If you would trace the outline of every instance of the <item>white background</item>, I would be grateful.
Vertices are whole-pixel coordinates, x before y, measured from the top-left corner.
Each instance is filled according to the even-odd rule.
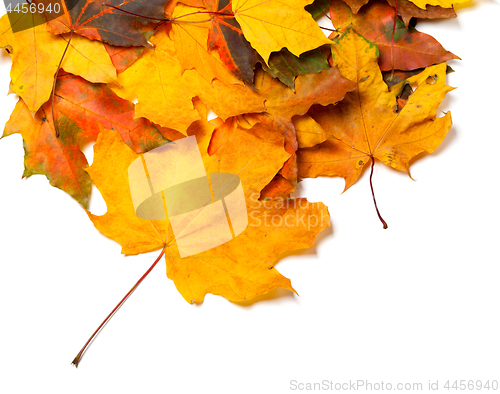
[[[452,111],[454,125],[441,147],[412,165],[413,180],[379,163],[375,167],[374,181],[379,207],[390,228],[384,231],[373,209],[367,173],[342,196],[343,179],[318,179],[302,181],[301,194],[313,201],[324,201],[330,209],[334,228],[321,234],[317,248],[284,258],[276,268],[291,280],[300,297],[281,291],[238,305],[209,294],[202,306],[190,305],[179,295],[161,262],[96,339],[77,370],[69,364],[100,322],[152,263],[156,254],[133,257],[122,257],[119,245],[99,234],[77,203],[60,190],[50,187],[45,177],[39,175],[23,181],[23,148],[20,134],[0,140],[0,392],[8,394],[153,393],[292,393],[290,381],[305,382],[367,380],[371,382],[420,383],[465,379],[500,380],[500,292],[498,150],[500,146],[499,105],[500,84],[498,30],[500,2],[488,0],[458,10],[458,19],[420,23],[419,30],[430,34],[464,60],[449,63],[457,71],[449,76],[449,84],[459,88],[449,94],[440,109]],[[8,93],[10,57],[1,55],[0,91]],[[8,119],[17,98],[1,97],[1,128]],[[106,208],[95,198],[90,208],[102,214]]]

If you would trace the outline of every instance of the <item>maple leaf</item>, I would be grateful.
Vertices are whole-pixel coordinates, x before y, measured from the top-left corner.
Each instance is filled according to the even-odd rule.
[[[173,271],[172,277],[182,279],[182,284],[186,285],[186,279],[193,276],[200,281],[198,286],[176,286],[188,301],[200,301],[207,292],[219,294],[233,301],[241,301],[280,287],[292,290],[289,281],[281,276],[273,267],[280,254],[287,250],[295,250],[312,246],[316,235],[329,225],[329,220],[319,220],[316,225],[309,228],[299,221],[305,216],[327,218],[327,208],[322,204],[312,204],[303,199],[292,199],[287,202],[279,201],[275,204],[254,206],[261,190],[267,184],[289,155],[283,148],[283,137],[263,123],[258,123],[249,129],[238,124],[233,134],[213,156],[204,157],[208,173],[233,173],[240,177],[249,210],[249,225],[245,231],[233,240],[212,250],[180,260],[173,254],[167,254],[167,270]],[[200,148],[204,153],[210,140],[210,134],[199,128],[193,132],[200,143]],[[262,242],[259,250],[249,254],[249,247],[256,242]],[[266,222],[265,216],[277,218],[275,222]],[[232,275],[235,270],[239,275]]]
[[[89,344],[114,314],[164,256],[167,264],[167,276],[172,279],[182,296],[190,303],[202,302],[207,293],[221,295],[232,301],[242,301],[278,288],[294,291],[289,280],[275,270],[274,265],[283,251],[312,247],[317,233],[330,226],[328,210],[322,203],[310,204],[306,199],[280,200],[273,204],[254,206],[248,217],[254,221],[231,240],[210,250],[179,258],[178,243],[183,237],[178,233],[173,238],[171,224],[165,209],[164,220],[146,220],[136,215],[130,189],[129,166],[141,157],[126,146],[116,132],[104,129],[99,135],[98,141],[94,147],[95,157],[93,165],[87,170],[106,200],[108,211],[102,216],[88,215],[98,229],[122,245],[122,253],[136,254],[161,249],[160,255],[146,272],[111,312],[92,335],[74,359],[73,364],[77,367]],[[219,171],[231,171],[241,179],[247,206],[258,201],[252,197],[287,157],[278,136],[260,125],[252,132],[240,129],[213,159],[206,152],[213,128],[203,119],[190,126],[189,134],[197,140],[206,170],[213,182]],[[204,119],[208,109],[195,99],[196,106]],[[261,245],[257,252],[252,246],[258,241]],[[211,187],[225,187],[217,182]],[[112,160],[113,166],[107,165]]]
[[[95,152],[94,164],[87,170],[107,203],[108,212],[102,216],[88,215],[99,230],[122,245],[122,254],[137,254],[165,248],[168,277],[172,279],[182,296],[189,302],[202,302],[205,293],[219,294],[233,301],[248,299],[276,288],[292,289],[289,281],[272,268],[281,252],[311,246],[317,233],[329,225],[326,207],[321,204],[311,204],[302,199],[293,205],[267,209],[260,207],[254,210],[254,220],[261,218],[262,225],[250,226],[242,233],[231,241],[208,251],[180,259],[168,220],[162,221],[141,219],[136,215],[130,195],[127,168],[139,156],[128,148],[114,131],[102,131],[94,148]],[[289,156],[283,149],[283,137],[278,136],[260,124],[250,131],[238,128],[228,142],[213,156],[206,155],[206,151],[213,128],[205,121],[199,120],[189,129],[188,134],[196,136],[208,173],[230,173],[239,175],[248,207],[257,201],[251,198],[264,187]],[[324,222],[308,229],[293,218],[307,215],[323,215]],[[262,219],[265,214],[282,218],[278,227]],[[263,237],[267,238],[258,250],[248,254],[248,248]],[[290,217],[288,226],[283,224],[286,217]],[[109,167],[110,160],[115,164]]]
[[[316,106],[308,113],[330,136],[326,141],[312,148],[300,149],[298,153],[299,175],[303,177],[315,177],[323,175],[344,177],[345,181],[344,191],[354,184],[364,167],[371,161],[373,170],[374,159],[377,159],[397,170],[409,172],[410,161],[422,152],[433,152],[444,138],[452,123],[450,113],[441,118],[436,118],[436,112],[439,104],[452,88],[445,85],[446,71],[446,63],[429,67],[421,73],[408,79],[405,83],[416,86],[402,109],[397,110],[397,97],[404,83],[397,85],[388,91],[377,64],[377,48],[349,27],[344,34],[337,40],[332,50],[334,62],[345,76],[357,83],[357,91],[347,94],[344,100],[335,106],[322,107]]]
[[[61,130],[68,129],[67,133],[83,130],[95,140],[101,127],[116,130],[128,146],[137,153],[143,153],[155,148],[169,141],[162,134],[165,130],[156,126],[146,119],[135,117],[135,106],[132,102],[122,99],[115,95],[106,84],[91,84],[81,78],[67,74],[59,77],[56,88],[55,97],[57,127]]]
[[[427,67],[431,65],[441,63],[451,59],[459,59],[456,55],[444,49],[433,37],[419,32],[413,28],[407,28],[398,18],[394,29],[395,9],[382,1],[372,1],[354,16],[351,10],[342,0],[332,0],[331,15],[333,25],[342,32],[352,24],[355,31],[376,44],[380,52],[379,66],[383,71],[395,69],[400,70],[410,70]]]
[[[83,170],[89,165],[80,148],[85,142],[96,141],[101,126],[111,128],[117,131],[129,147],[139,153],[153,149],[169,141],[161,135],[162,131],[145,119],[134,119],[134,104],[118,97],[104,84],[92,84],[76,76],[65,74],[58,78],[55,100],[58,112],[57,125],[60,132],[60,138],[56,138],[52,112],[52,103],[47,101],[33,117],[23,99],[18,101],[15,109],[6,125],[3,137],[18,133],[23,137],[25,153],[25,169],[23,177],[28,177],[34,174],[46,175],[51,185],[65,191],[86,208],[89,200],[91,189],[90,176]]]
[[[60,138],[56,138],[50,108],[50,103],[45,104],[33,117],[29,109],[22,99],[20,99],[6,125],[2,138],[17,133],[22,135],[25,153],[23,178],[36,174],[42,174],[47,177],[51,185],[65,191],[86,208],[88,204],[91,188],[91,179],[83,169],[89,165],[84,155],[80,150],[80,145],[89,139],[84,130],[78,129],[67,133],[65,129],[61,133]]]
[[[50,97],[54,81],[54,76],[57,72],[59,63],[67,45],[68,38],[64,36],[55,36],[45,31],[45,26],[41,25],[15,33],[12,32],[12,26],[6,14],[0,20],[0,47],[8,49],[13,61],[11,72],[11,79],[10,90],[22,97],[31,112],[36,112]],[[82,77],[92,82],[100,83],[117,82],[116,71],[107,52],[102,43],[94,42],[82,37],[75,37],[72,42],[61,65],[66,71]],[[31,18],[31,14],[19,14],[21,19]]]
[[[253,48],[258,52],[265,62],[267,63],[272,52],[277,52],[286,47],[294,56],[299,56],[303,53],[330,43],[310,14],[303,8],[314,1],[312,0],[291,0],[284,2],[277,0],[232,0],[232,7],[235,17],[241,27],[246,39],[250,42]]]
[[[136,107],[136,117],[144,117],[164,127],[170,127],[185,134],[188,127],[195,121],[199,119],[199,115],[193,106],[192,99],[195,95],[186,80],[186,74],[194,72],[190,70],[185,71],[183,77],[181,65],[176,56],[174,43],[168,36],[164,28],[160,28],[158,32],[152,37],[151,41],[155,47],[154,49],[146,48],[141,58],[125,71],[118,75],[119,86],[111,86],[114,92],[123,98],[132,100],[138,97],[138,103]],[[144,74],[148,74],[148,78],[144,78]]]
[[[48,22],[48,28],[54,34],[60,34],[72,32],[82,35],[92,40],[100,40],[116,46],[135,46],[148,45],[147,41],[140,26],[153,22],[158,22],[165,19],[163,4],[168,0],[105,0],[81,0],[75,6],[71,0],[61,1],[65,14]]]

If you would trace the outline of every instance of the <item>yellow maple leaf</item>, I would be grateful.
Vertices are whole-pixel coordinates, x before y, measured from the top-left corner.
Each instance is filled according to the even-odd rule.
[[[182,69],[179,61],[176,56],[174,44],[164,29],[160,29],[151,39],[154,49],[146,49],[141,58],[125,71],[118,76],[119,86],[111,85],[112,90],[119,96],[129,100],[138,98],[138,103],[135,108],[135,117],[144,117],[164,127],[168,127],[185,134],[188,127],[195,121],[200,118],[192,103],[193,93],[182,76]]]
[[[55,75],[67,44],[68,35],[56,36],[46,31],[46,25],[39,25],[13,34],[8,16],[4,15],[0,20],[0,46],[4,48],[8,47],[13,60],[13,65],[11,71],[11,79],[10,90],[22,97],[31,112],[36,112],[50,97]],[[109,83],[117,81],[116,71],[106,50],[103,43],[74,35],[65,57],[61,65],[64,70],[73,74],[81,76],[90,82],[101,83]],[[22,18],[29,18],[30,14],[20,14]]]
[[[248,215],[249,225],[241,234],[226,243],[204,252],[181,258],[169,219],[161,221],[141,219],[136,215],[129,189],[128,168],[133,161],[140,157],[126,146],[115,131],[102,130],[95,146],[95,159],[88,172],[106,201],[108,209],[106,215],[98,216],[88,213],[91,219],[99,230],[122,245],[122,254],[137,254],[164,248],[168,275],[174,282],[179,291],[188,302],[202,302],[206,293],[219,294],[232,301],[242,301],[278,288],[293,290],[289,280],[277,272],[274,265],[282,252],[313,246],[315,235],[330,225],[327,208],[321,203],[309,203],[305,198],[265,205],[258,203],[258,193],[272,178],[290,155],[283,150],[283,137],[276,134],[261,124],[256,125],[250,130],[238,127],[231,139],[214,156],[207,156],[206,151],[213,129],[205,120],[199,120],[188,129],[188,135],[195,136],[198,142],[206,170],[209,174],[230,173],[237,175],[241,180],[247,207],[252,210]],[[260,245],[257,251],[254,246],[256,242]]]
[[[290,0],[286,1],[274,0],[233,0],[232,5],[234,14],[246,38],[267,63],[272,52],[276,52],[286,47],[294,55],[299,56],[303,53],[326,44],[331,44],[331,41],[327,39],[310,13],[303,8],[314,1],[312,0]]]

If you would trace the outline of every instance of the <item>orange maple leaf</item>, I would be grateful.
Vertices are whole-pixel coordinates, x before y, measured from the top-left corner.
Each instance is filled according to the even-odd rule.
[[[357,83],[357,90],[347,94],[344,100],[335,106],[322,107],[314,106],[308,114],[320,125],[329,136],[326,141],[312,148],[300,149],[298,153],[299,175],[303,177],[338,176],[345,178],[345,191],[354,184],[365,166],[371,161],[372,167],[376,158],[396,170],[409,172],[410,161],[422,152],[433,152],[445,137],[452,124],[450,112],[441,118],[436,118],[437,108],[447,93],[453,89],[445,84],[446,74],[446,63],[431,67],[388,90],[384,82],[377,62],[378,52],[376,47],[350,28],[338,39],[332,50],[334,62],[344,76]],[[409,97],[402,109],[398,109],[398,94],[405,82],[414,87],[414,92]]]

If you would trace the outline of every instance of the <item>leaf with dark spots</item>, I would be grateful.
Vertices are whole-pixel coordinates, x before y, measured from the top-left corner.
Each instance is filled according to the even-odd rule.
[[[155,125],[145,118],[134,119],[134,103],[120,98],[105,84],[91,84],[83,79],[70,74],[66,74],[58,78],[55,100],[57,126],[60,131],[68,131],[66,119],[71,119],[74,124],[83,130],[95,140],[101,128],[116,130],[131,149],[138,153],[146,152],[168,142]]]
[[[298,75],[302,75],[321,72],[320,71],[330,68],[327,58],[328,57],[321,48],[306,52],[297,57],[285,48],[278,52],[272,53],[269,60],[269,67],[267,67],[264,62],[262,65],[265,71],[269,73],[272,77],[277,78],[286,85],[295,91],[295,79]]]
[[[66,13],[60,17],[49,22],[49,30],[56,35],[72,31],[90,39],[103,41],[116,46],[135,46],[148,45],[141,26],[160,21],[165,18],[163,5],[168,0],[81,0],[73,6],[74,0],[63,0],[62,5]]]
[[[416,70],[407,71],[395,70],[394,72],[390,71],[385,71],[382,73],[384,81],[389,88],[402,82],[415,75],[421,73],[425,69],[421,68]],[[455,71],[447,64],[446,71],[446,75]]]
[[[380,0],[371,2],[354,15],[349,7],[341,0],[333,0],[330,11],[333,25],[341,31],[345,31],[349,25],[353,26],[355,31],[376,44],[380,52],[379,65],[382,71],[393,70],[412,70],[426,67],[453,59],[459,59],[456,55],[446,50],[432,36],[419,32],[413,28],[406,28],[403,22],[398,17],[394,34],[394,41],[392,41],[395,12],[394,8]]]

